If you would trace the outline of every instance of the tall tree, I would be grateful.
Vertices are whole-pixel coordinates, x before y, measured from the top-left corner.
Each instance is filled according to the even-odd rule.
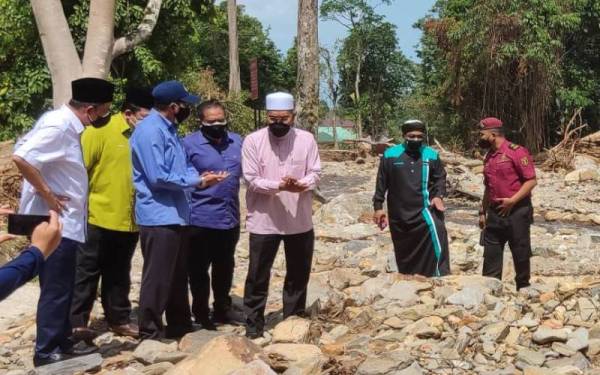
[[[86,42],[82,60],[80,59],[60,0],[30,0],[52,80],[54,105],[59,106],[71,98],[70,82],[83,75],[104,78],[108,77],[111,61],[116,57],[131,50],[150,36],[159,16],[162,0],[148,0],[145,11],[145,15],[136,32],[130,35],[114,40],[115,0],[91,0],[89,13]]]
[[[297,117],[299,126],[310,131],[314,131],[318,125],[319,93],[319,56],[318,33],[318,0],[298,0],[298,26],[297,30],[298,72],[296,86],[296,94],[297,98],[296,105]]]
[[[376,14],[374,8],[369,4],[367,0],[323,0],[320,11],[321,17],[325,20],[331,20],[336,22],[345,27],[349,32],[352,31],[355,36],[352,40],[352,44],[347,46],[355,60],[354,91],[352,98],[356,111],[356,121],[358,138],[362,138],[362,127],[361,94],[360,88],[361,84],[361,75],[365,54],[365,50],[368,46],[366,39],[370,31],[371,26],[382,19],[381,15]],[[381,0],[381,4],[390,4],[392,0]]]
[[[575,107],[582,106],[589,108],[584,112],[593,115],[598,96],[594,77],[598,77],[597,59],[599,6],[597,0],[534,0],[528,1],[484,0],[441,0],[436,2],[433,15],[419,23],[425,32],[422,55],[427,77],[425,89],[435,109],[444,107],[453,121],[444,125],[453,128],[463,141],[468,142],[472,127],[481,117],[492,115],[503,119],[513,141],[525,144],[533,152],[540,151],[551,142],[553,124],[561,123],[557,115],[570,116]]]
[[[328,98],[332,106],[330,111],[332,115],[332,133],[334,141],[334,149],[338,148],[337,132],[338,110],[339,92],[338,71],[335,57],[337,50],[337,44],[332,51],[326,48],[321,47],[320,52],[322,63],[321,74],[326,83],[327,93]]]
[[[229,94],[239,94],[241,90],[240,68],[239,61],[237,15],[238,11],[237,7],[236,0],[227,0],[228,27],[229,49]]]
[[[367,26],[359,25],[351,31],[347,38],[343,40],[337,63],[340,71],[340,91],[342,104],[348,106],[356,105],[353,94],[357,91],[356,80],[357,71],[361,71],[358,89],[361,96],[355,111],[363,121],[364,131],[374,137],[388,133],[388,124],[398,107],[398,101],[410,93],[413,86],[414,64],[403,55],[398,46],[398,42],[396,38],[396,28],[393,24],[379,20],[369,22]],[[359,43],[364,43],[364,55],[360,61],[356,60],[354,47]]]

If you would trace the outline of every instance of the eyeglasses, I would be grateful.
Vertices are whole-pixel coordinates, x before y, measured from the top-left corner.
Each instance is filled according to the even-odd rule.
[[[212,121],[203,121],[200,123],[204,126],[224,126],[228,124],[226,120],[214,120]]]

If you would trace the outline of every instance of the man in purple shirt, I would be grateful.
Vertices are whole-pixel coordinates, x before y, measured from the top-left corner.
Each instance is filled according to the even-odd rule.
[[[241,315],[232,310],[230,294],[234,269],[234,251],[240,235],[239,191],[241,174],[241,154],[242,140],[238,134],[228,131],[224,106],[218,101],[210,100],[201,104],[198,111],[202,129],[185,137],[183,143],[189,160],[200,176],[207,172],[223,172],[229,175],[222,182],[205,189],[195,189],[191,195],[190,233],[189,272],[190,287],[193,299],[192,312],[196,322],[206,329],[215,330],[214,323],[225,323],[242,322]],[[209,318],[209,302],[211,278],[214,299],[212,322]],[[211,276],[207,272],[211,266]]]

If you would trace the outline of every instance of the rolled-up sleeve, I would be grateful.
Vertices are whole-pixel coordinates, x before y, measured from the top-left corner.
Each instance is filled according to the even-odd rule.
[[[62,159],[66,157],[66,149],[63,141],[64,131],[60,126],[47,125],[41,127],[34,132],[28,134],[23,143],[19,144],[15,150],[14,155],[23,159],[37,169],[40,170],[44,164],[54,161]]]
[[[279,183],[281,182],[264,178],[260,174],[260,167],[256,148],[251,137],[245,139],[242,148],[242,169],[244,178],[248,185],[248,189],[254,192],[273,195],[279,192]]]

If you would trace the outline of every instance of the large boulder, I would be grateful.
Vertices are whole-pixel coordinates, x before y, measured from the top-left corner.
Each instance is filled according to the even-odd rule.
[[[278,343],[266,346],[264,349],[265,354],[269,357],[271,365],[277,370],[281,371],[295,366],[304,368],[311,367],[317,367],[321,364],[324,363],[327,358],[316,345],[304,344],[298,344]]]
[[[372,192],[359,192],[339,195],[323,206],[315,213],[314,217],[316,221],[329,226],[337,224],[343,226],[357,223],[360,217],[366,212],[372,213]]]
[[[170,375],[194,375],[198,374],[207,375],[226,375],[245,366],[252,361],[259,359],[265,361],[266,357],[264,356],[261,348],[243,336],[225,335],[214,338],[210,341],[199,351],[178,364],[167,373]]]
[[[310,326],[311,324],[309,320],[297,317],[291,317],[279,323],[274,329],[272,341],[275,343],[308,343],[310,338]]]

